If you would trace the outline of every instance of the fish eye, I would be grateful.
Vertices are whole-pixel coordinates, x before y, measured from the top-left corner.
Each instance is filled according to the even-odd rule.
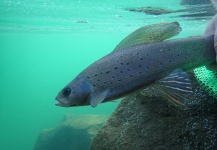
[[[67,87],[62,90],[62,94],[66,97],[68,97],[71,93],[71,89],[68,87]]]

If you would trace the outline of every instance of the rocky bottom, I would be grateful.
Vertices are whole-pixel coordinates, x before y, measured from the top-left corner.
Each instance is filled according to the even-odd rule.
[[[169,103],[160,95],[158,91],[153,88],[144,94],[139,93],[135,93],[123,99],[119,106],[95,137],[92,142],[91,147],[92,150],[164,150],[187,150],[204,149],[208,150],[217,149],[217,104],[215,100],[204,93],[195,80],[193,78],[193,86],[195,94],[194,93],[193,101],[184,109]]]

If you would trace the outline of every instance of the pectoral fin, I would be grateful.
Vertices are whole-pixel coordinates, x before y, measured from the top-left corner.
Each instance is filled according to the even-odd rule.
[[[90,103],[92,107],[95,107],[102,102],[103,102],[103,101],[106,97],[108,93],[108,90],[101,92],[95,92],[91,93],[90,98]]]
[[[114,50],[114,51],[119,50],[126,47],[132,46],[138,44],[150,43],[151,42],[162,41],[166,39],[170,38],[176,35],[182,30],[178,22],[172,22],[170,23],[163,23],[150,25],[142,27],[136,30],[129,35],[118,44]]]
[[[176,69],[176,70],[172,72],[169,76],[158,81],[157,87],[158,87],[165,98],[169,101],[176,105],[181,106],[186,106],[187,102],[191,99],[193,93],[191,84],[190,79],[187,74],[187,73],[180,69]]]

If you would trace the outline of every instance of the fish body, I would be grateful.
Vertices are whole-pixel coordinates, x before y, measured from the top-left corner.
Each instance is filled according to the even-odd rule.
[[[110,101],[124,96],[132,92],[145,87],[169,75],[173,71],[178,68],[185,70],[189,70],[215,62],[215,51],[213,45],[213,36],[197,36],[199,37],[194,37],[156,42],[142,44],[138,44],[120,49],[118,51],[114,51],[95,62],[84,70],[71,82],[60,92],[56,99],[59,101],[61,106],[78,106],[91,104],[94,107],[100,103]],[[75,96],[76,101],[71,101],[70,96]]]
[[[187,70],[192,69],[197,67],[209,64],[215,61],[215,54],[213,46],[213,37],[192,37],[183,39],[167,41],[160,42],[143,45],[138,45],[131,47],[126,48],[117,52],[113,52],[102,58],[90,66],[82,72],[79,76],[82,76],[89,84],[90,82],[94,89],[99,89],[103,91],[109,89],[109,92],[104,101],[111,99],[115,99],[133,91],[148,85],[168,75],[177,68],[182,68],[180,69]]]

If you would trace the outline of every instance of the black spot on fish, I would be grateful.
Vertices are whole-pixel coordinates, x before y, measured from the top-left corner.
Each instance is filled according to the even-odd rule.
[[[146,56],[149,56],[149,54],[146,54]]]
[[[119,71],[122,73],[123,73],[123,71]]]
[[[123,65],[123,63],[120,64]]]
[[[110,83],[113,84],[113,82]]]
[[[106,74],[110,73],[110,71],[106,71]]]
[[[85,77],[89,79],[90,77],[89,76]]]
[[[139,66],[140,67],[141,67],[140,63]]]
[[[93,75],[96,76],[97,76],[97,74]]]
[[[172,60],[169,60],[169,62],[172,62]]]
[[[103,74],[101,71],[100,74]]]
[[[96,67],[99,69],[101,67]]]
[[[133,77],[133,75],[129,76],[132,77]]]
[[[106,82],[103,83],[106,84]]]
[[[126,63],[126,65],[129,65],[129,63]]]
[[[119,68],[117,67],[114,68],[115,70]]]
[[[129,71],[129,69],[126,70]]]
[[[122,80],[118,79],[119,82]]]
[[[139,72],[140,75],[142,72]]]
[[[111,77],[114,78],[115,78],[115,76]]]
[[[163,65],[161,62],[160,65]]]
[[[177,54],[177,56],[180,56],[180,54]]]
[[[97,85],[93,84],[94,87]]]
[[[97,81],[100,81],[98,78]]]
[[[140,60],[143,60],[143,58],[140,58]]]
[[[147,66],[147,69],[149,69],[149,66]]]

